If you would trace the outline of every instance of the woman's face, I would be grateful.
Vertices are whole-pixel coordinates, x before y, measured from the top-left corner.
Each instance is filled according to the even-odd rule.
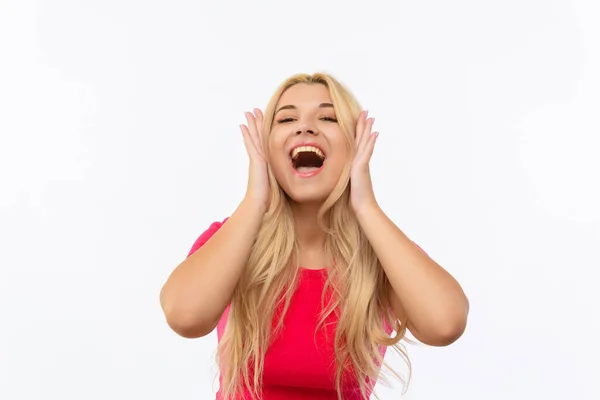
[[[268,145],[270,166],[279,184],[292,200],[299,203],[322,202],[329,196],[339,179],[347,161],[348,153],[346,146],[346,140],[337,120],[327,87],[321,84],[296,84],[283,93],[275,109],[274,119]]]

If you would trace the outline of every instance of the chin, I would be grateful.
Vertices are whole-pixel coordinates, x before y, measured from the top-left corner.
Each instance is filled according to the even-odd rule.
[[[327,167],[316,173],[308,174],[304,176],[300,173],[293,171],[289,167],[289,162],[276,165],[274,169],[274,177],[280,187],[285,193],[290,201],[297,204],[323,204],[331,194],[336,186],[340,178],[341,173],[335,169],[329,171]]]
[[[329,195],[330,195],[331,191],[303,189],[302,190],[284,189],[285,192],[290,200],[295,203],[302,204],[321,204],[325,202]]]
[[[299,204],[320,204],[324,203],[327,197],[328,196],[316,196],[309,194],[298,194],[294,195],[288,195],[288,199],[289,198],[291,202]]]

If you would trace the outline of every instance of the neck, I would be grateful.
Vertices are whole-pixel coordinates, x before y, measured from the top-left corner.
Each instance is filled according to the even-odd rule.
[[[325,239],[325,233],[319,226],[317,222],[317,215],[321,204],[309,204],[291,203],[291,207],[294,219],[298,241],[301,250],[316,249],[320,249],[324,245]]]

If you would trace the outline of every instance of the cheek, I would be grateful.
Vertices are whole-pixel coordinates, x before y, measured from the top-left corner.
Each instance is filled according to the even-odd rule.
[[[268,143],[269,149],[269,163],[275,175],[278,176],[289,161],[284,150],[286,144],[282,141],[278,141],[276,137],[271,137]]]
[[[270,151],[274,154],[281,153],[286,145],[286,141],[287,137],[286,133],[277,127],[273,127],[268,137],[267,141]]]
[[[330,172],[332,176],[332,178],[339,179],[340,176],[344,169],[344,168],[348,162],[347,158],[345,153],[338,153],[335,158],[332,158],[329,166],[330,168]]]
[[[285,144],[278,138],[276,134],[272,133],[269,138],[267,143],[268,147],[268,153],[270,158],[273,159],[280,158],[281,154],[283,153],[283,149]]]
[[[341,172],[346,164],[350,161],[351,156],[347,148],[346,143],[342,138],[337,139],[332,145],[335,151],[335,157],[332,157],[332,165],[337,172]]]

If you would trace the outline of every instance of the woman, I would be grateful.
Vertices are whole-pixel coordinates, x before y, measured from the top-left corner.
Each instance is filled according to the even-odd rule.
[[[375,200],[370,177],[369,162],[378,134],[372,131],[373,122],[347,89],[328,74],[294,75],[279,87],[263,114],[258,109],[246,114],[248,124],[240,126],[250,161],[249,181],[246,195],[234,213],[222,223],[215,222],[198,238],[187,259],[174,270],[161,291],[161,302],[169,327],[182,336],[192,338],[204,336],[217,327],[219,342],[218,361],[221,373],[218,399],[368,399],[378,378],[386,347],[391,346],[405,355],[399,344],[407,329],[422,343],[441,347],[454,342],[465,330],[469,303],[459,284],[388,219]]]

